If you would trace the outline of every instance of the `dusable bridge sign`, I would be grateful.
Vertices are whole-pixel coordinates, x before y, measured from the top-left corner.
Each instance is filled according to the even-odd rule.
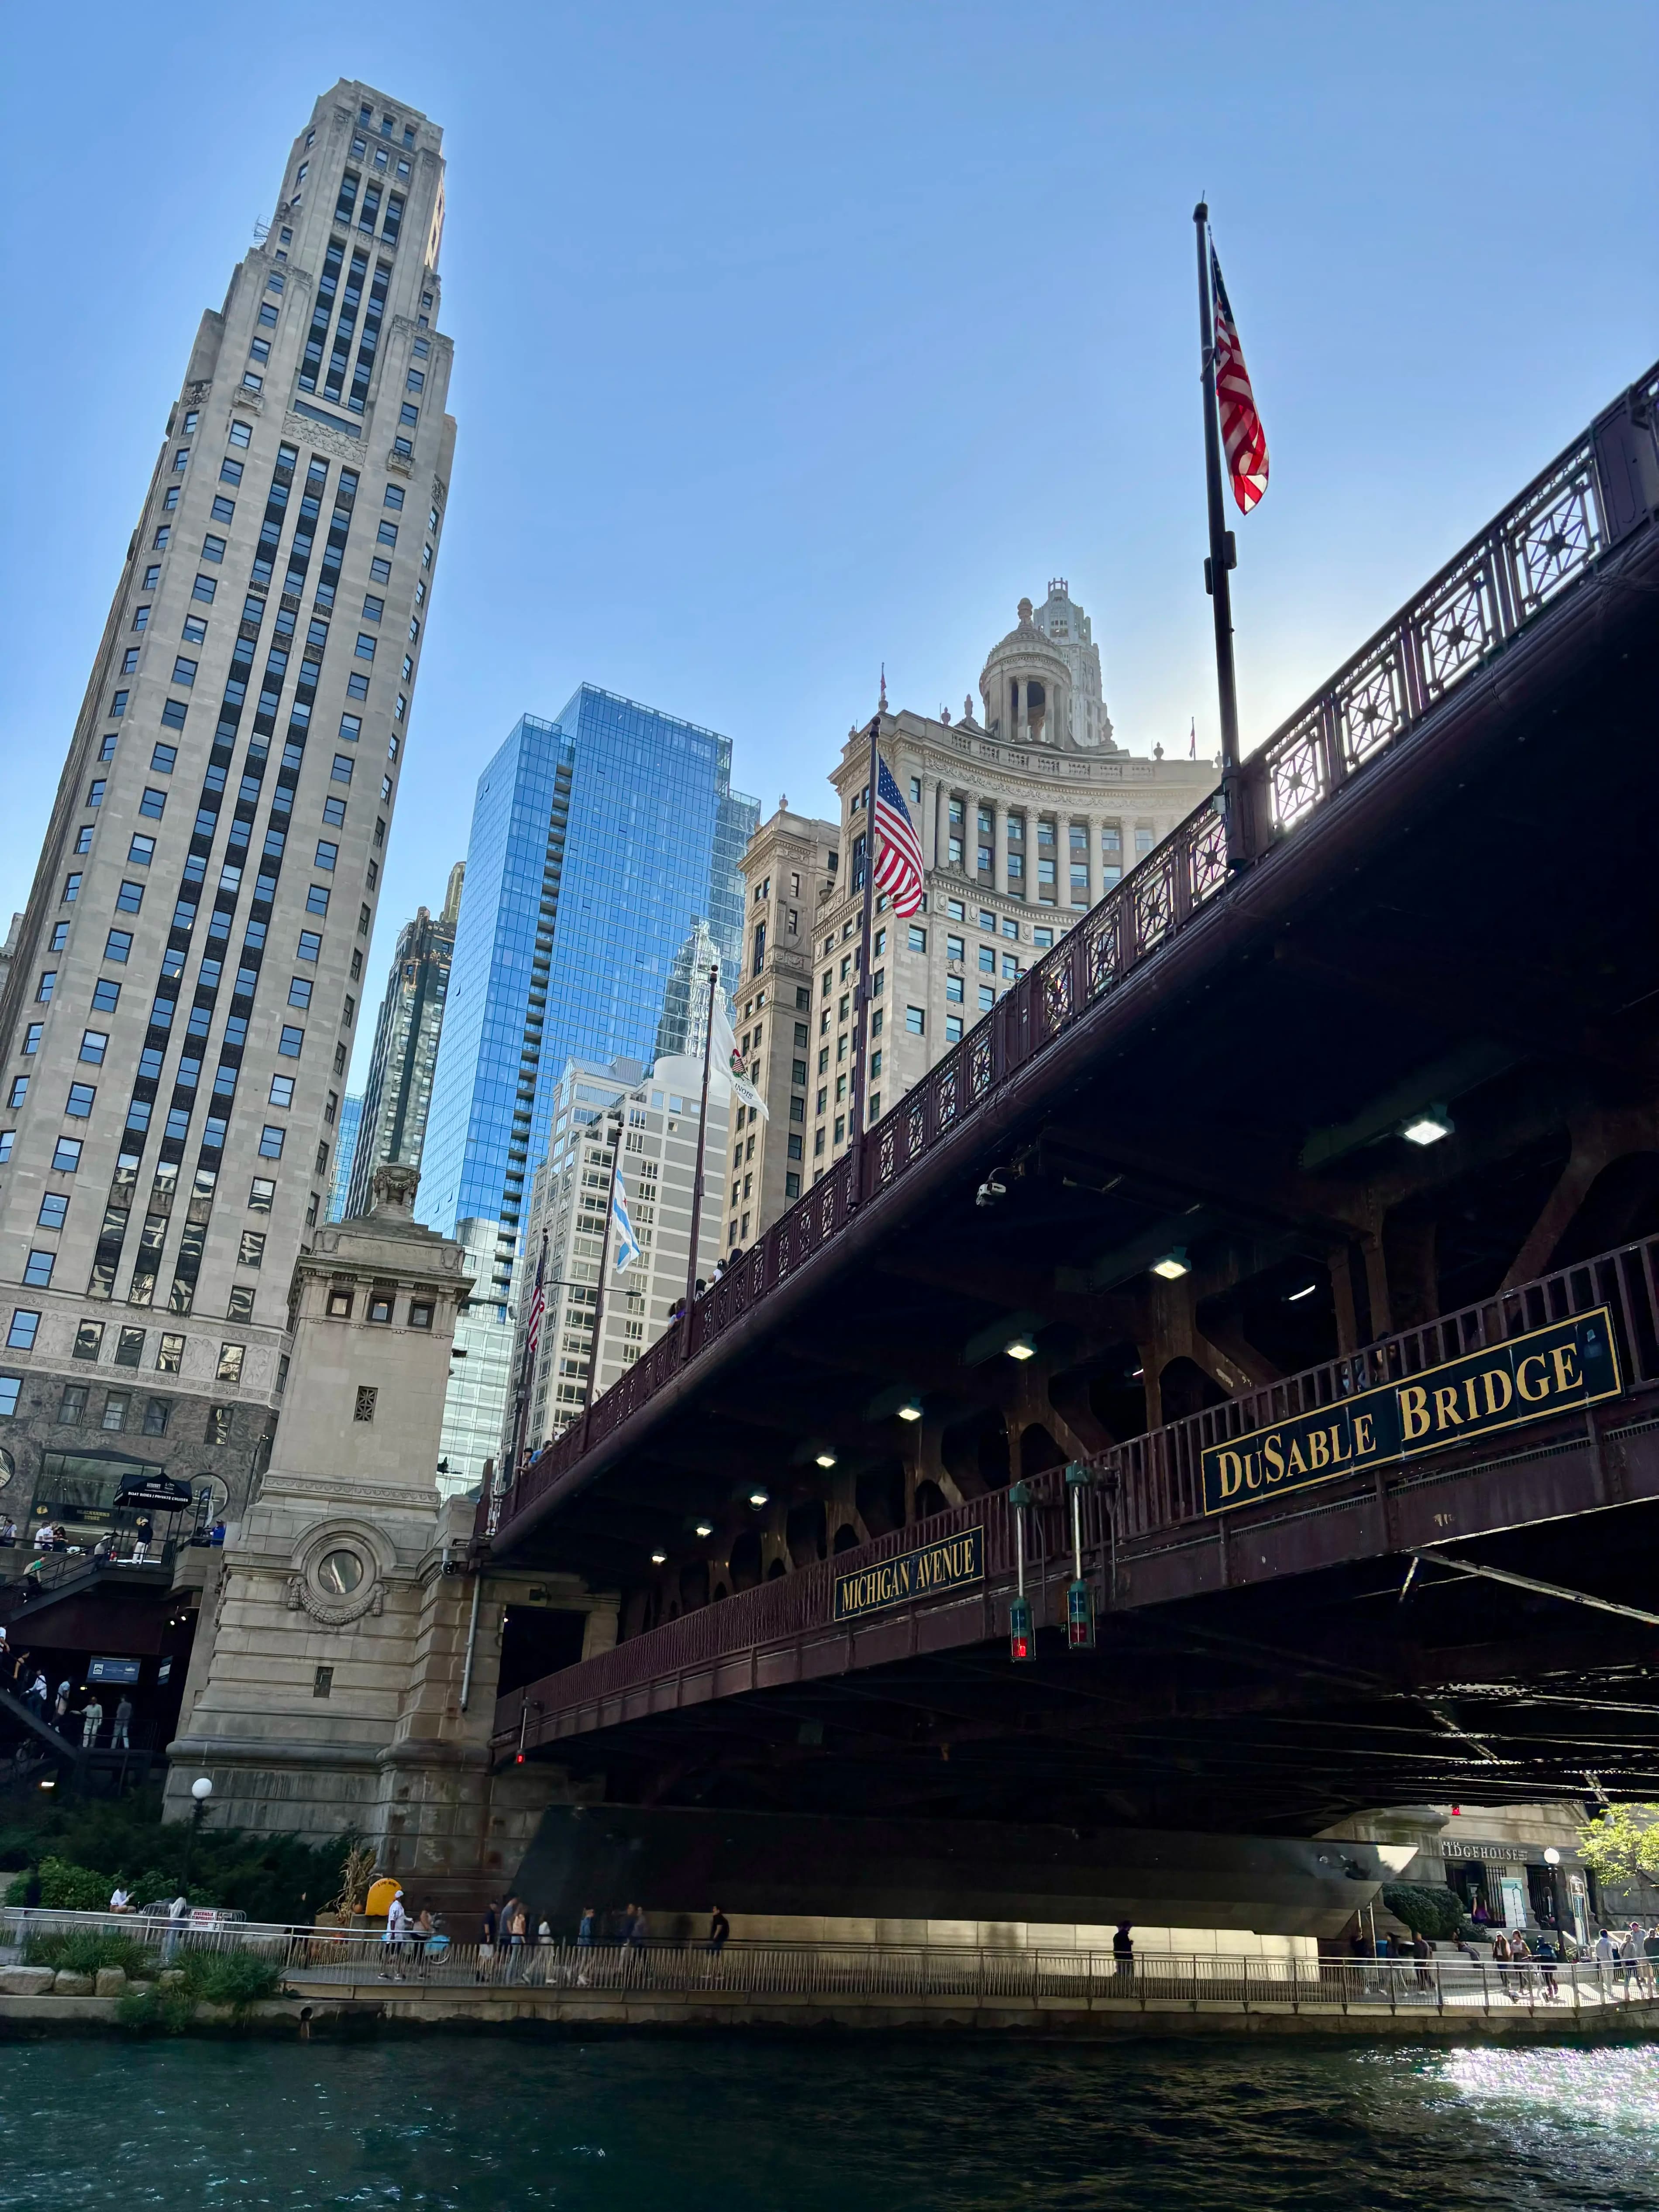
[[[1201,1462],[1204,1511],[1218,1514],[1395,1461],[1417,1457],[1617,1395],[1623,1389],[1609,1310],[1604,1305],[1435,1367],[1204,1449]]]

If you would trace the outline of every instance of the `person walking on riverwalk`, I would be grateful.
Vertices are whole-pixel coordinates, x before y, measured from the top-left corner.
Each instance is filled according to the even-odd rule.
[[[100,1699],[94,1694],[81,1711],[82,1724],[82,1748],[86,1750],[95,1747],[104,1718],[104,1709]]]
[[[112,1749],[130,1749],[130,1728],[134,1711],[131,1698],[124,1693],[118,1700],[115,1711],[112,1726]]]
[[[500,1917],[498,1906],[493,1902],[487,1905],[482,1917],[480,1939],[478,1948],[478,1967],[477,1978],[481,1982],[488,1979],[493,1970]]]
[[[523,1971],[527,1931],[527,1914],[522,1900],[515,1897],[509,1903],[504,1912],[507,1952],[504,1978],[509,1982],[516,1981]]]
[[[596,1909],[590,1904],[583,1907],[576,1938],[578,1954],[577,1985],[585,1986],[588,1984],[591,1955],[595,1938]]]
[[[385,1963],[379,1977],[383,1981],[392,1980],[402,1981],[406,1978],[403,1968],[403,1956],[408,1918],[402,1892],[399,1888],[394,1894],[388,1910],[386,1928],[383,1936],[383,1955]]]
[[[717,1905],[712,1911],[708,1949],[717,1959],[729,1938],[731,1931],[729,1918]]]
[[[1617,1955],[1617,1947],[1608,1931],[1604,1928],[1599,1930],[1593,1954],[1596,1963],[1601,1998],[1605,2002],[1610,2001],[1613,1994],[1613,1972]]]
[[[1115,1963],[1115,1976],[1120,1984],[1126,1984],[1133,1980],[1134,1972],[1133,1948],[1130,1923],[1117,1923],[1112,1943]]]
[[[44,1672],[37,1670],[27,1692],[25,1700],[34,1711],[38,1719],[44,1723],[46,1719],[48,1694],[48,1684]]]

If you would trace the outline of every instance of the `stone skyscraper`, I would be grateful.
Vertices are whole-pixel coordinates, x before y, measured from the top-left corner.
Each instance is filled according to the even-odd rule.
[[[465,864],[458,862],[451,871],[443,908],[435,920],[423,906],[401,932],[377,1021],[370,1066],[362,1103],[362,1120],[344,1212],[355,1216],[367,1212],[374,1172],[383,1164],[420,1167],[465,873]]]
[[[319,100],[285,160],[271,222],[234,270],[223,307],[203,315],[97,650],[0,1005],[0,1432],[19,1469],[9,1510],[106,1512],[132,1462],[225,1482],[234,1515],[280,1404],[288,1357],[288,1291],[297,1253],[324,1212],[447,504],[455,426],[444,411],[452,345],[438,331],[445,173],[437,126],[372,87],[343,81]]]

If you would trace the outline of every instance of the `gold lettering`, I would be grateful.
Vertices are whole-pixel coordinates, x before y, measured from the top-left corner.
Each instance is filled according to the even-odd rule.
[[[1522,1397],[1532,1402],[1536,1402],[1548,1395],[1547,1364],[1545,1356],[1540,1353],[1527,1356],[1517,1366],[1516,1376],[1516,1387]],[[1534,1367],[1540,1370],[1539,1386],[1535,1389],[1528,1386],[1528,1370]]]
[[[1353,1427],[1356,1455],[1368,1455],[1376,1449],[1373,1413],[1364,1413],[1354,1416]]]
[[[1486,1416],[1492,1417],[1506,1410],[1514,1399],[1514,1387],[1509,1374],[1503,1368],[1486,1371],[1480,1379],[1484,1385]],[[1501,1397],[1495,1386],[1501,1386]]]
[[[1261,1455],[1268,1472],[1266,1479],[1270,1482],[1281,1479],[1285,1470],[1282,1438],[1276,1433],[1265,1437],[1261,1449]]]
[[[1310,1470],[1322,1468],[1328,1463],[1329,1455],[1324,1430],[1311,1431],[1307,1439]]]
[[[1427,1391],[1422,1386],[1407,1385],[1399,1387],[1397,1393],[1403,1439],[1409,1443],[1426,1434],[1431,1425],[1427,1409]]]
[[[1307,1464],[1303,1455],[1299,1442],[1292,1438],[1288,1460],[1288,1471],[1292,1474],[1305,1474],[1308,1471]]]
[[[1436,1424],[1437,1428],[1461,1425],[1462,1418],[1456,1410],[1456,1389],[1455,1385],[1435,1389],[1434,1396]]]
[[[1551,1357],[1554,1367],[1557,1389],[1564,1394],[1581,1387],[1582,1377],[1575,1370],[1577,1347],[1571,1343],[1553,1347]]]
[[[1243,1468],[1238,1455],[1235,1452],[1224,1450],[1218,1455],[1216,1465],[1219,1494],[1224,1499],[1234,1496],[1243,1486]]]
[[[1350,1437],[1350,1449],[1346,1452],[1341,1449],[1342,1428],[1340,1423],[1333,1425],[1328,1432],[1331,1441],[1331,1459],[1334,1466],[1345,1464],[1352,1458],[1352,1440]]]
[[[1476,1400],[1477,1377],[1472,1376],[1465,1379],[1463,1386],[1464,1395],[1468,1410],[1468,1418],[1472,1421],[1480,1419],[1480,1409]]]
[[[1245,1482],[1248,1489],[1254,1490],[1261,1488],[1264,1477],[1261,1469],[1261,1455],[1253,1451],[1245,1460]]]

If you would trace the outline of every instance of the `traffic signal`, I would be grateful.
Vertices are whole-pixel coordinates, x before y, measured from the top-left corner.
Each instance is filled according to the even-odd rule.
[[[1010,1601],[1010,1659],[1017,1663],[1034,1661],[1036,1656],[1030,1604],[1024,1596],[1018,1596]]]
[[[1087,1583],[1080,1578],[1069,1583],[1067,1593],[1067,1647],[1073,1650],[1093,1650],[1097,1644],[1092,1593]]]

